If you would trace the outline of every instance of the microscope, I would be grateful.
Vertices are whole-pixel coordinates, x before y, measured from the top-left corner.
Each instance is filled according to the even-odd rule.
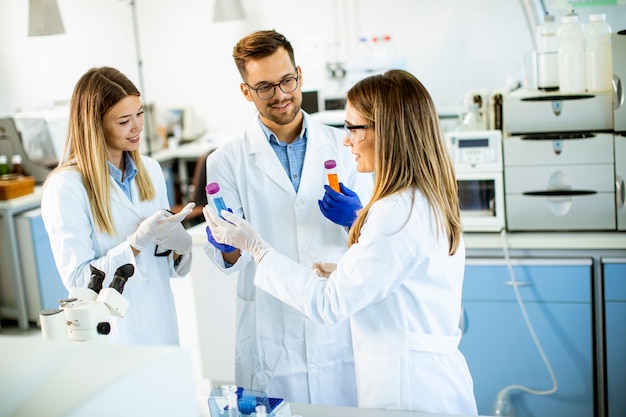
[[[81,287],[72,287],[68,298],[59,300],[60,309],[47,309],[40,312],[40,318],[42,333],[44,340],[95,341],[106,341],[107,337],[111,330],[111,325],[109,321],[111,316],[124,317],[129,304],[128,300],[121,295],[127,281],[134,273],[134,266],[129,263],[118,268],[109,287],[103,290],[102,286],[105,276],[104,272],[90,265],[91,277],[87,288]]]

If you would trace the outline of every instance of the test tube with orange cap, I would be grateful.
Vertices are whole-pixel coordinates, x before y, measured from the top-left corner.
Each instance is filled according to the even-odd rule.
[[[335,160],[328,160],[323,164],[326,170],[329,186],[334,190],[339,193],[340,189],[338,177],[336,169],[336,164]]]

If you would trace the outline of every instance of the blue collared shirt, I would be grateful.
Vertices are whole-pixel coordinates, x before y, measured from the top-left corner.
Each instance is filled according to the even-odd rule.
[[[124,163],[125,169],[123,177],[122,175],[122,171],[116,167],[109,161],[108,162],[109,172],[117,184],[122,190],[131,202],[132,200],[132,196],[130,186],[137,173],[137,169],[135,164],[133,160],[127,152],[124,152],[125,164]]]
[[[276,136],[268,127],[263,124],[259,117],[259,123],[273,149],[286,172],[296,192],[298,191],[302,172],[306,149],[308,125],[308,116],[304,114],[302,130],[299,135],[294,141],[289,144],[278,140]]]

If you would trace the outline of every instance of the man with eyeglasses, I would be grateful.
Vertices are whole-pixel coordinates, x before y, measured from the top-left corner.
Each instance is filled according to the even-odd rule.
[[[301,109],[303,76],[301,68],[296,65],[292,45],[283,35],[273,30],[253,32],[241,39],[234,48],[233,57],[242,78],[240,88],[245,98],[254,104],[258,112],[241,136],[221,146],[207,158],[207,182],[218,182],[226,204],[234,213],[247,219],[272,245],[291,258],[308,267],[317,261],[335,262],[347,249],[347,228],[356,217],[355,210],[361,207],[359,196],[366,202],[372,193],[372,176],[357,173],[355,158],[342,143],[346,135],[340,130],[314,121]],[[316,324],[294,309],[254,286],[255,264],[250,254],[217,242],[206,228],[209,243],[204,251],[226,273],[240,272],[237,287],[236,384],[245,388],[264,391],[270,396],[293,402],[349,406],[356,406],[356,383],[350,329],[348,322],[333,327]],[[346,194],[327,190],[324,162],[330,159],[336,160],[338,175]],[[331,207],[320,210],[318,201],[327,200],[331,191],[335,197]],[[332,218],[351,219],[349,224],[336,223]]]

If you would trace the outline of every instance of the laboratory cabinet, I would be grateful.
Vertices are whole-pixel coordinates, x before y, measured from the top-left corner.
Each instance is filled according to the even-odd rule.
[[[59,308],[58,300],[67,298],[68,292],[64,286],[55,264],[48,236],[43,221],[40,208],[25,212],[16,217],[16,227],[27,306],[28,317],[30,322],[39,322],[39,312],[43,309]]]
[[[518,389],[506,390],[516,417],[554,416],[585,417],[593,416],[595,412],[592,295],[592,282],[593,262],[591,258],[560,259],[489,259],[467,258],[463,292],[463,334],[460,349],[466,358],[473,377],[475,394],[480,415],[491,415],[499,392],[512,385],[520,385],[538,391],[547,391],[553,387],[551,376],[527,325],[525,314],[556,377],[558,388],[556,392],[548,395],[535,395]],[[516,293],[516,287],[519,293],[520,305]]]
[[[604,287],[605,340],[607,391],[607,417],[621,417],[626,415],[626,398],[624,385],[626,381],[626,333],[624,329],[624,320],[626,316],[626,258],[617,259],[602,259],[602,271]]]

